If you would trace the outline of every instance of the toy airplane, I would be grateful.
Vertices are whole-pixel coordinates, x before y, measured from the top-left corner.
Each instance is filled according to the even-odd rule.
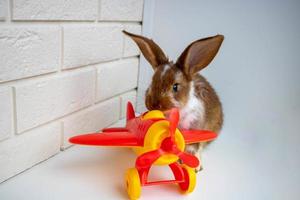
[[[136,118],[132,104],[128,101],[127,108],[127,118],[126,127],[122,128],[107,128],[102,130],[102,133],[94,133],[76,136],[69,139],[70,142],[76,144],[102,146],[116,146],[131,147],[136,152],[138,156],[135,163],[135,168],[128,169],[126,173],[126,184],[128,196],[132,199],[139,199],[141,192],[141,186],[162,184],[177,183],[184,193],[189,193],[194,190],[196,182],[195,168],[200,164],[198,159],[193,155],[184,152],[185,144],[187,144],[210,141],[216,138],[216,134],[210,131],[202,130],[179,130],[177,127],[179,120],[179,112],[177,108],[173,108],[166,117],[163,112],[157,110],[149,111]],[[150,168],[153,164],[160,165],[168,165],[174,174],[174,180],[147,181],[148,175]],[[179,165],[179,160],[181,161]]]

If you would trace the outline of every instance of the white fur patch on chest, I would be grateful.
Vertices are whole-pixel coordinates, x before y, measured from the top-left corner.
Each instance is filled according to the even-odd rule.
[[[199,123],[202,127],[204,123],[205,111],[204,105],[201,99],[197,98],[195,94],[194,84],[195,83],[191,82],[191,88],[190,90],[187,104],[182,108],[180,110],[180,122],[179,124],[182,129],[201,128],[199,125]],[[198,125],[198,127],[193,127],[193,124],[197,124]]]

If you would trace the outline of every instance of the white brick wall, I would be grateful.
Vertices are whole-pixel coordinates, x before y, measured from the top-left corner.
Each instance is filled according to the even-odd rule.
[[[126,116],[126,114],[127,104],[129,100],[134,106],[135,108],[136,106],[136,100],[137,92],[136,90],[132,90],[132,91],[125,93],[120,96],[121,106],[120,119],[125,118]]]
[[[102,26],[80,26],[64,27],[64,68],[69,68],[92,64],[110,60],[122,57],[123,35],[121,31],[123,27],[119,25],[106,25]]]
[[[0,87],[0,131],[0,142],[5,139],[12,135],[13,127],[13,104],[11,88],[4,88]]]
[[[102,3],[100,9],[100,20],[115,21],[113,20],[120,21],[142,21],[143,1],[141,0],[101,0]]]
[[[7,0],[0,0],[0,21],[1,21],[5,20],[7,11],[6,7],[7,9]]]
[[[123,29],[140,34],[143,8],[143,0],[87,0],[51,0],[0,0],[0,167],[0,183],[9,178],[56,154],[62,149],[69,147],[68,138],[80,133],[97,131],[114,123],[125,116],[125,107],[128,99],[135,104],[139,60],[138,58],[139,52],[134,43],[122,34]]]
[[[132,39],[127,36],[124,35],[125,39],[123,55],[125,57],[133,56],[141,54],[140,53],[140,51],[138,47]],[[136,24],[128,24],[124,26],[124,29],[129,32],[140,35],[142,30],[141,31],[141,26]]]
[[[57,71],[60,63],[60,52],[61,46],[60,29],[56,26],[39,27],[27,26],[3,26],[2,24],[0,32],[0,56],[1,60],[0,77],[0,82],[18,79],[47,73]]]
[[[69,116],[62,120],[63,122],[63,144],[62,148],[67,148],[65,147],[71,146],[67,139],[79,133],[84,133],[95,132],[101,130],[101,129],[110,125],[117,121],[119,118],[120,106],[120,102],[118,98],[114,98],[107,101],[98,104],[88,109],[79,112],[73,115]]]
[[[1,168],[0,173],[0,182],[1,182],[14,175],[46,159],[59,152],[60,148],[61,133],[60,132],[60,123],[56,123],[47,125],[28,132],[25,134],[2,141],[0,145],[0,164]]]
[[[97,67],[98,71],[97,86],[97,101],[100,101],[109,98],[126,91],[133,89],[137,87],[138,64],[138,58],[130,58],[122,60],[110,62],[103,64],[99,64]]]
[[[13,0],[13,19],[16,20],[73,20],[71,21],[80,20],[85,20],[92,21],[97,18],[97,0],[67,0],[69,1],[63,0]]]
[[[44,123],[78,110],[92,104],[93,100],[95,71],[90,69],[82,71],[66,73],[57,77],[45,78],[38,80],[29,81],[15,86],[16,105],[17,115],[17,132],[19,133]]]

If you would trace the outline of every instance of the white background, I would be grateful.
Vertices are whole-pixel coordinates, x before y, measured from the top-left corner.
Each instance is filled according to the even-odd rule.
[[[298,199],[300,194],[300,144],[300,36],[300,2],[291,0],[285,1],[269,1],[265,0],[245,1],[232,0],[226,1],[219,0],[195,1],[166,0],[162,1],[148,1],[145,8],[144,29],[144,34],[153,38],[165,51],[171,59],[176,60],[185,47],[194,40],[220,33],[225,35],[225,40],[218,55],[215,59],[203,73],[213,85],[219,94],[223,103],[225,116],[225,124],[222,135],[209,151],[208,165],[218,164],[220,166],[213,166],[214,174],[209,174],[208,184],[214,184],[215,189],[208,186],[204,192],[207,199]],[[148,86],[152,73],[152,68],[142,60],[140,73],[139,96],[139,109],[143,111],[144,97],[144,89]]]

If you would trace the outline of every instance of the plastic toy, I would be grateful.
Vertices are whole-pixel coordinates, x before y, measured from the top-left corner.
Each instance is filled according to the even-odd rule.
[[[179,111],[175,108],[171,109],[167,115],[158,110],[149,111],[136,118],[132,104],[128,101],[127,108],[127,118],[126,127],[122,128],[107,128],[102,130],[102,133],[94,133],[76,136],[69,139],[70,142],[75,144],[105,146],[113,146],[132,147],[138,156],[135,163],[135,168],[128,169],[126,173],[126,184],[128,196],[132,199],[139,199],[141,192],[141,186],[176,183],[178,184],[183,193],[189,193],[194,190],[196,182],[195,168],[200,164],[198,159],[193,155],[184,152],[185,144],[196,143],[215,139],[217,135],[211,131],[201,130],[179,130],[177,127],[179,119]],[[174,180],[147,181],[149,170],[153,164],[158,165],[168,165],[174,174]]]

